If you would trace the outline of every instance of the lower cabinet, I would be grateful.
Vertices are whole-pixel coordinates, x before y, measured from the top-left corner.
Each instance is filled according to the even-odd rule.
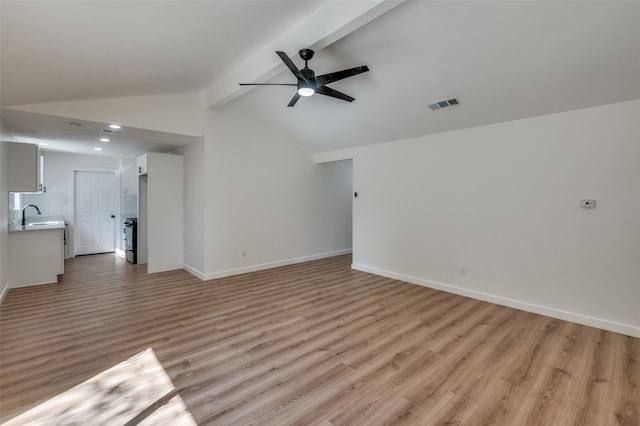
[[[16,232],[9,232],[7,242],[7,279],[10,288],[24,286],[57,282],[57,276],[64,273],[64,229],[48,229],[43,230]]]

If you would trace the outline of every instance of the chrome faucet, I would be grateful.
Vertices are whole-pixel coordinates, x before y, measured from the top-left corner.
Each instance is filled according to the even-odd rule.
[[[25,210],[29,207],[34,207],[36,210],[38,215],[41,215],[41,213],[39,209],[36,205],[31,204],[26,206],[22,209],[22,223],[21,221],[22,226],[25,226]]]

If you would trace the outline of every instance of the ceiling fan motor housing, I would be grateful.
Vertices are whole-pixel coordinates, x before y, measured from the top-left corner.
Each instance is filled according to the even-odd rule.
[[[299,93],[303,96],[310,96],[314,94],[317,89],[317,83],[315,79],[315,75],[314,71],[305,66],[305,68],[299,70],[304,79],[299,79],[297,88]],[[311,89],[310,91],[307,89]]]
[[[314,55],[314,51],[310,49],[301,49],[299,52],[300,57],[305,61],[308,61],[312,59]]]
[[[315,72],[307,67],[306,67],[302,69],[301,68],[300,72],[304,78],[310,82],[314,81],[315,79]]]

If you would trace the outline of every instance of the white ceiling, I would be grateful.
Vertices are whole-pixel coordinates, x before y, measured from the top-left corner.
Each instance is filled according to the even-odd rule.
[[[94,0],[45,1],[1,0],[2,106],[71,100],[186,92],[200,90],[225,75],[238,63],[261,48],[265,41],[275,37],[319,6],[317,1],[222,1],[154,0],[150,1]]]
[[[2,113],[3,121],[10,122],[13,132],[20,136],[19,142],[39,144],[47,143],[41,149],[45,151],[49,150],[81,154],[116,156],[134,158],[145,152],[172,152],[180,147],[200,139],[195,137],[143,129],[128,127],[121,128],[116,132],[110,128],[108,124],[76,119],[67,119],[59,117],[17,110],[5,109]],[[108,142],[99,141],[100,138],[107,138]]]
[[[318,74],[366,64],[372,71],[330,85],[356,98],[353,104],[318,95],[300,100],[294,108],[285,107],[295,91],[290,87],[256,87],[232,102],[236,108],[319,152],[453,130],[632,99],[640,98],[640,1],[594,1],[407,1],[317,52],[310,65]],[[1,0],[1,70],[2,106],[46,102],[206,90],[226,77],[319,8],[324,2],[294,1],[21,1]],[[25,114],[19,120],[3,111],[3,121],[17,137],[17,121],[32,133],[48,134],[47,120],[34,118],[31,129]],[[461,105],[437,111],[428,110],[429,103],[457,96]],[[269,82],[295,82],[295,78],[281,65],[281,72]]]

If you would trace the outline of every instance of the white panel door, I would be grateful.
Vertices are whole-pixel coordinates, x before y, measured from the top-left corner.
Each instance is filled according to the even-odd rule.
[[[75,225],[74,236],[75,254],[79,255],[111,252],[115,252],[115,174],[111,172],[86,172],[76,171],[75,176]]]

